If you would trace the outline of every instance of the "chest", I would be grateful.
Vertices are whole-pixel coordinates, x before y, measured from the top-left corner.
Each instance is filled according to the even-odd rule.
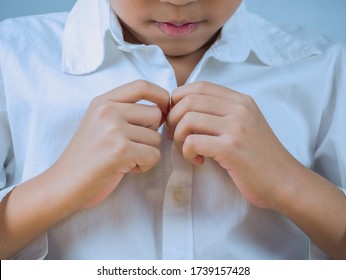
[[[212,58],[203,60],[192,70],[179,71],[179,66],[175,69],[161,54],[155,53],[138,52],[137,55],[124,53],[118,55],[110,65],[102,67],[99,71],[81,76],[68,75],[60,71],[60,64],[52,65],[41,61],[40,71],[33,71],[32,64],[26,63],[30,68],[22,69],[23,73],[31,73],[22,76],[20,85],[13,79],[6,81],[9,120],[14,138],[14,148],[19,156],[18,163],[29,176],[36,174],[51,165],[63,151],[77,128],[91,100],[95,97],[121,85],[139,79],[147,80],[165,88],[169,93],[177,87],[177,81],[185,80],[189,83],[202,80],[225,86],[240,93],[251,95],[257,103],[269,124],[279,139],[292,154],[305,165],[311,165],[314,147],[319,127],[318,121],[321,117],[322,108],[314,98],[313,94],[314,89],[306,86],[306,79],[298,72],[294,73],[288,78],[282,79],[283,74],[280,69],[272,69],[249,64],[243,64],[221,63]]]

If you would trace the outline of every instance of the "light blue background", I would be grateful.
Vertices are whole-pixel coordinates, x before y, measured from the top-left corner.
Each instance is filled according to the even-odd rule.
[[[342,43],[346,45],[346,0],[246,0],[249,10],[253,11],[263,16],[276,22],[298,25],[303,25],[311,27],[326,35],[334,40]],[[75,2],[75,0],[0,0],[0,20],[10,17],[50,12],[63,11],[69,10]]]

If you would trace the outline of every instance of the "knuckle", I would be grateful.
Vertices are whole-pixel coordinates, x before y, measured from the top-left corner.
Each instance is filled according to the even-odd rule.
[[[175,142],[179,143],[183,142],[182,133],[182,127],[181,129],[182,125],[180,124],[178,124],[174,131],[174,133],[173,138]]]
[[[161,145],[162,141],[161,135],[157,132],[156,131],[154,138],[154,143],[155,147],[159,147]]]
[[[153,148],[151,152],[150,157],[147,157],[145,161],[140,166],[139,164],[139,169],[142,173],[147,171],[151,169],[153,167],[159,162],[161,158],[161,154],[159,150],[154,148]]]
[[[112,141],[115,142],[116,145],[118,141],[122,141],[125,139],[121,139],[126,137],[125,134],[125,129],[126,123],[123,121],[115,120],[117,121],[108,122],[107,130],[106,131],[108,136],[111,142]]]
[[[252,97],[248,95],[242,94],[241,97],[240,101],[240,105],[246,110],[249,111],[253,111],[254,107],[256,106],[256,102],[255,101]]]
[[[198,102],[199,98],[195,95],[191,94],[192,95],[187,95],[184,99],[184,103],[187,109],[190,110],[194,108],[194,105]]]
[[[158,107],[154,106],[153,105],[153,109],[154,119],[159,122],[161,121],[162,113],[160,109]]]
[[[152,131],[152,134],[150,135],[150,139],[148,143],[148,145],[149,145],[155,148],[159,148],[161,144],[162,140],[160,133],[156,131]]]
[[[111,102],[99,96],[100,97],[95,97],[90,103],[89,107],[93,112],[94,116],[100,118],[104,118],[110,115],[113,110],[111,104]]]
[[[121,157],[127,154],[131,147],[130,142],[126,137],[117,137],[117,139],[114,146],[113,155],[116,158]]]
[[[148,127],[154,130],[157,130],[159,127],[161,123],[162,115],[162,113],[160,109],[154,106],[151,109],[151,113],[149,118],[148,119]]]
[[[136,80],[134,83],[134,84],[136,87],[137,88],[141,90],[148,91],[150,88],[150,82],[146,81],[147,80],[138,79],[140,80]]]
[[[238,153],[241,149],[242,151],[242,144],[241,137],[239,137],[238,128],[235,128],[232,134],[224,135],[223,137],[223,141],[221,141],[221,146],[225,146],[223,148],[227,150],[231,151],[234,153]]]
[[[96,108],[101,105],[104,101],[104,99],[102,95],[100,96],[94,97],[90,102],[89,107]]]
[[[176,127],[175,130],[174,136],[174,140],[179,143],[182,143],[186,141],[185,136],[186,138],[186,135],[190,130],[191,125],[195,122],[196,118],[196,114],[193,112],[187,112],[183,117]]]
[[[249,107],[251,107],[255,105],[256,104],[254,98],[249,95],[243,94],[242,96],[244,104]]]
[[[186,125],[192,124],[196,122],[197,121],[197,117],[196,113],[190,111],[190,112],[185,113],[185,114],[182,119],[182,122]]]
[[[114,111],[111,105],[107,102],[103,103],[96,108],[95,117],[97,117],[102,120],[106,121],[112,118],[111,116],[113,116],[115,112]]]
[[[208,87],[209,83],[205,81],[198,81],[200,82],[196,82],[195,86],[197,91],[200,92],[202,92],[206,91],[207,87]]]
[[[248,96],[244,96],[242,99],[242,102],[238,103],[238,105],[235,109],[236,117],[240,120],[237,124],[236,128],[237,132],[241,133],[244,137],[245,133],[249,132],[249,127],[253,126],[254,127],[258,126],[261,119],[261,112],[258,107],[255,101],[252,97]]]
[[[184,150],[185,150],[189,151],[194,150],[194,149],[196,145],[196,137],[193,136],[195,135],[190,135],[185,139],[184,146]]]
[[[245,96],[242,96],[240,102],[238,103],[237,110],[238,116],[242,119],[249,118],[254,112],[254,107],[255,103],[252,97],[243,95]]]
[[[151,156],[152,160],[152,165],[157,164],[155,163],[159,162],[160,158],[161,158],[161,154],[159,150],[157,149],[153,149],[152,158]]]

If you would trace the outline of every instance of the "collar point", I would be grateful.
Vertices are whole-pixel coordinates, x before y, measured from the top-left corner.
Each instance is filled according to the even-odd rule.
[[[94,65],[88,64],[90,65],[84,65],[79,62],[80,63],[68,63],[65,61],[63,61],[61,65],[61,71],[66,74],[79,76],[89,74],[97,70],[101,65],[101,63],[98,63]]]

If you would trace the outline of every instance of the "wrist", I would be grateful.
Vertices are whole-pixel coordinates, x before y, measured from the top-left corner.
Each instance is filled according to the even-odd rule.
[[[55,223],[60,221],[71,215],[77,211],[76,207],[73,203],[73,198],[71,197],[71,193],[69,193],[68,186],[65,182],[69,180],[63,173],[59,173],[52,167],[37,177],[35,184],[40,190],[41,194],[41,198],[45,203],[46,211],[52,216],[51,219]]]
[[[306,190],[307,185],[311,184],[311,179],[314,175],[314,172],[303,165],[294,159],[293,158],[293,163],[288,167],[284,168],[284,174],[281,174],[279,182],[276,187],[276,195],[273,203],[271,209],[281,213],[286,216],[291,212],[296,210],[299,206],[301,202],[304,203],[304,199],[302,199]]]
[[[312,209],[316,204],[318,200],[317,199],[324,190],[326,186],[330,188],[332,184],[312,170],[303,165],[299,163],[293,168],[289,170],[293,171],[289,173],[284,181],[281,192],[279,197],[278,202],[275,206],[274,210],[278,211],[289,218],[295,219],[296,216],[301,214],[308,209],[306,208]]]

